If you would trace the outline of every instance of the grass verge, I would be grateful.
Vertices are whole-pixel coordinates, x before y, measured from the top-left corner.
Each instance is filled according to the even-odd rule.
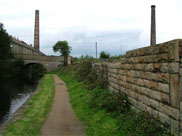
[[[11,123],[8,127],[6,133],[3,135],[6,136],[35,136],[40,135],[40,130],[43,124],[46,119],[51,106],[53,101],[54,93],[54,83],[53,76],[50,74],[46,74],[41,81],[38,87],[40,90],[32,99],[29,103],[30,106],[27,109],[24,114],[20,119],[16,121]]]
[[[55,72],[55,73],[59,76],[66,82],[70,96],[70,101],[73,107],[78,118],[85,124],[86,128],[86,135],[89,136],[154,136],[152,135],[159,136],[167,136],[167,134],[165,130],[161,128],[157,121],[149,116],[148,114],[140,112],[141,113],[135,113],[137,112],[131,110],[127,112],[120,113],[112,112],[114,111],[109,112],[107,108],[103,108],[103,104],[110,106],[108,105],[110,104],[105,104],[106,101],[103,103],[103,100],[108,98],[112,98],[113,97],[108,97],[104,94],[103,96],[102,92],[97,88],[92,89],[94,90],[89,90],[87,85],[83,82],[78,82],[75,76],[76,74],[75,69],[74,71],[72,68],[62,69]],[[95,95],[99,93],[99,97],[95,97]],[[111,100],[111,104],[112,104],[113,101]],[[111,109],[112,105],[110,105]]]

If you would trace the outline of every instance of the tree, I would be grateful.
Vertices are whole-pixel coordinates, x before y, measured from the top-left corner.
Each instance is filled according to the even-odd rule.
[[[58,41],[53,47],[53,51],[55,52],[59,52],[63,55],[61,56],[64,56],[64,65],[67,65],[67,61],[68,57],[71,52],[72,49],[71,46],[69,46],[67,41]]]
[[[12,53],[10,45],[11,43],[11,38],[8,34],[4,28],[3,24],[1,22],[0,24],[0,59],[1,61],[5,61],[10,58],[12,57]]]
[[[103,51],[100,53],[100,59],[109,59],[110,58],[110,54]]]
[[[11,45],[11,39],[10,37],[4,28],[3,24],[1,22],[0,25],[0,85],[9,78],[9,73],[7,72],[8,70],[9,63],[9,59],[13,56],[11,50],[10,43]]]

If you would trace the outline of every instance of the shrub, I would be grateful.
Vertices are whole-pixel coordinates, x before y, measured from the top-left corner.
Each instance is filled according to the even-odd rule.
[[[110,54],[103,51],[100,53],[100,59],[109,59],[110,58]]]
[[[107,84],[107,82],[105,81],[97,75],[95,69],[92,68],[92,61],[85,61],[83,62],[82,62],[76,66],[74,66],[74,70],[76,71],[76,77],[78,81],[82,81],[86,83],[88,88],[89,89],[91,90],[97,87],[102,88],[106,88]]]
[[[87,77],[92,70],[92,63],[88,61],[89,62],[83,62],[79,64],[78,65],[76,73],[76,78],[77,76],[78,81],[86,81],[87,79]]]
[[[122,113],[127,112],[130,110],[130,106],[129,101],[127,95],[124,94],[120,92],[121,93],[115,93],[108,90],[103,89],[99,89],[97,88],[91,91],[91,98],[90,105],[96,107],[103,109],[104,109],[108,112],[112,112],[113,113],[118,114]]]

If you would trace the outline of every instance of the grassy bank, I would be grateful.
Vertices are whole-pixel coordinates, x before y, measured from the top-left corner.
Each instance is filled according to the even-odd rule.
[[[92,78],[89,73],[94,73],[94,71],[88,72],[89,68],[86,66],[81,67],[82,70],[79,70],[79,67],[74,68],[68,67],[70,68],[60,69],[54,73],[59,76],[66,82],[70,96],[70,100],[73,107],[78,118],[85,124],[86,128],[86,135],[89,136],[155,136],[167,136],[166,131],[160,127],[160,123],[145,113],[137,113],[134,111],[128,109],[128,104],[127,98],[121,97],[124,99],[118,102],[121,104],[119,105],[117,100],[121,100],[114,95],[109,91],[101,89],[102,88],[95,86],[94,89],[92,84],[91,87],[92,89],[88,89],[91,85],[87,82],[84,81],[87,77],[91,82]],[[82,78],[82,82],[78,82],[78,75],[83,77],[83,74],[86,78]],[[94,79],[94,85],[98,83],[97,79],[95,76]],[[82,74],[78,74],[79,71]],[[85,71],[87,68],[87,72]]]
[[[53,76],[50,74],[46,74],[41,81],[38,87],[40,90],[33,98],[29,103],[30,106],[27,109],[24,114],[20,119],[15,122],[11,123],[8,128],[6,134],[5,132],[4,136],[36,136],[40,134],[40,130],[43,124],[47,117],[47,115],[49,111],[53,101],[54,91],[54,83]]]

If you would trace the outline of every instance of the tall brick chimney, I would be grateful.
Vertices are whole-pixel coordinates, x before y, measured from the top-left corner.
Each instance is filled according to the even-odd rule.
[[[34,35],[34,48],[38,50],[39,52],[39,10],[35,10],[35,22]]]
[[[152,45],[156,45],[156,28],[155,15],[155,5],[152,5],[151,8],[151,32],[150,43],[151,47]]]

